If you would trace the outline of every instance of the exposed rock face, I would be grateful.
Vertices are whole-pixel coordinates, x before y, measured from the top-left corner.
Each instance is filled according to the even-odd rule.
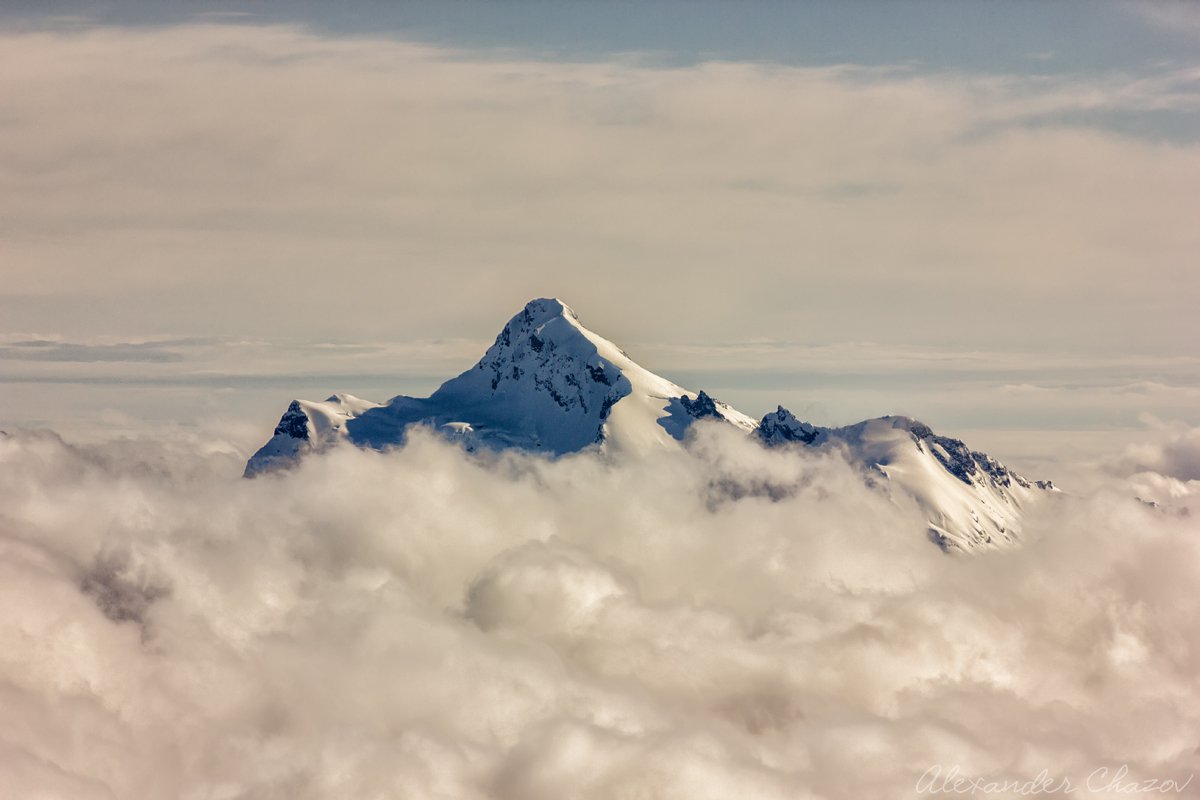
[[[308,417],[303,410],[299,400],[293,400],[290,404],[274,430],[274,436],[287,436],[294,439],[306,440],[310,438]]]
[[[769,445],[775,445],[791,442],[798,442],[804,444],[812,444],[819,435],[819,430],[809,423],[800,421],[789,411],[782,406],[778,406],[776,411],[768,414],[763,417],[755,433],[762,442]]]
[[[714,400],[706,394],[702,389],[694,400],[687,397],[681,397],[680,401],[687,413],[693,418],[698,419],[706,417],[721,418]]]

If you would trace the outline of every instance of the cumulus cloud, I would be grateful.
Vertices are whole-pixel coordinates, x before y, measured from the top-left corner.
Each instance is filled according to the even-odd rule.
[[[1056,499],[1038,508],[1023,549],[971,558],[945,556],[927,542],[918,510],[871,487],[838,454],[766,451],[722,430],[701,430],[691,450],[620,465],[586,454],[550,461],[515,455],[472,457],[430,436],[415,435],[404,449],[383,453],[338,448],[287,473],[241,481],[238,453],[220,443],[119,441],[83,447],[46,433],[0,436],[0,708],[0,782],[19,797],[222,797],[669,798],[906,796],[931,764],[957,764],[970,775],[1032,777],[1043,769],[1081,781],[1098,766],[1128,764],[1132,776],[1180,778],[1198,769],[1197,611],[1188,600],[1200,575],[1200,541],[1189,518],[1151,508],[1122,491]]]
[[[1200,428],[1186,428],[1174,431],[1173,435],[1158,443],[1131,447],[1125,455],[1123,462],[1126,466],[1143,471],[1150,471],[1183,481],[1200,481]]]
[[[1100,465],[1104,474],[1114,480],[1127,482],[1145,502],[1183,513],[1189,512],[1188,500],[1200,493],[1200,429],[1177,422],[1165,422],[1148,416],[1147,433],[1140,441],[1127,445],[1122,452],[1103,460]]]

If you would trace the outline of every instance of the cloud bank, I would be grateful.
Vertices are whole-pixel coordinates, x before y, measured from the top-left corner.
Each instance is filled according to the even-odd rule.
[[[1192,599],[1200,573],[1194,481],[1156,509],[1132,499],[1126,471],[1112,467],[1107,488],[1039,506],[1022,549],[974,558],[947,558],[925,540],[918,510],[873,488],[835,454],[770,452],[720,430],[702,428],[690,451],[618,465],[585,454],[552,462],[512,455],[479,459],[424,435],[389,454],[339,448],[286,474],[240,481],[240,454],[218,441],[115,441],[82,448],[48,433],[0,436],[0,708],[0,783],[20,797],[124,798],[405,797],[454,798],[847,798],[907,796],[930,765],[957,765],[974,776],[1031,778],[1044,769],[1080,783],[1097,768],[1128,765],[1131,778],[1184,779],[1199,769],[1200,613]],[[1178,451],[1191,453],[1195,432],[1185,432]]]

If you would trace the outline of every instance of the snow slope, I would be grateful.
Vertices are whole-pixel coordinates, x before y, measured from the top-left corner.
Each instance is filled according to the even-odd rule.
[[[1027,480],[984,453],[969,450],[963,442],[935,434],[927,425],[906,416],[886,416],[839,428],[821,428],[798,420],[782,406],[764,418],[756,434],[768,446],[794,445],[843,448],[851,458],[887,479],[887,483],[911,495],[930,517],[930,538],[944,549],[968,550],[1009,545],[1018,542],[1022,510],[1047,492],[1055,490],[1051,482]]]
[[[612,454],[634,455],[680,444],[695,421],[710,418],[730,424],[770,446],[840,447],[872,475],[885,477],[889,486],[912,495],[929,514],[931,538],[944,549],[1004,546],[1017,540],[1021,509],[1053,486],[1026,481],[986,455],[968,450],[961,442],[934,434],[926,425],[906,417],[882,417],[842,428],[823,428],[801,422],[781,407],[759,422],[702,392],[691,392],[637,365],[618,346],[582,326],[574,311],[557,299],[534,299],[506,324],[480,361],[424,399],[398,395],[383,406],[340,394],[320,403],[296,400],[289,405],[272,437],[247,463],[246,476],[286,466],[310,451],[323,449],[341,440],[379,449],[401,444],[412,425],[430,426],[469,448],[516,448],[558,456],[592,447]]]
[[[292,401],[278,423],[270,440],[249,460],[245,472],[246,477],[288,465],[307,452],[324,449],[346,436],[346,422],[379,405],[347,394],[335,394],[323,402],[299,400]]]

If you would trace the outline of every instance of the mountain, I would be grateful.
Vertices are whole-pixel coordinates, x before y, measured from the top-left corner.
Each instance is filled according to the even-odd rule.
[[[322,403],[292,401],[269,442],[250,459],[246,472],[249,476],[284,464],[306,451],[323,448],[343,438],[364,446],[380,448],[401,443],[409,426],[419,424],[431,426],[471,447],[515,448],[561,456],[596,444],[615,452],[638,453],[677,443],[695,419],[712,416],[752,433],[758,422],[703,393],[692,393],[638,366],[618,346],[583,327],[574,311],[556,299],[533,300],[506,324],[480,361],[426,398],[398,396],[382,406],[339,394]]]
[[[323,402],[293,400],[269,440],[248,462],[245,473],[249,477],[290,465],[307,452],[320,451],[342,440],[378,449],[401,444],[411,425],[429,426],[469,448],[518,449],[557,456],[593,447],[624,458],[680,444],[695,421],[710,418],[734,426],[767,446],[838,447],[889,486],[913,496],[930,517],[930,537],[944,549],[972,549],[1002,546],[1016,542],[1022,508],[1053,487],[1047,483],[1028,481],[985,454],[971,451],[960,441],[936,435],[926,425],[906,417],[882,417],[842,428],[822,428],[800,421],[782,407],[757,421],[702,392],[692,392],[638,366],[621,348],[584,327],[574,311],[557,299],[534,299],[506,324],[479,362],[424,399],[398,395],[383,406],[340,393]]]
[[[985,548],[1015,544],[1019,537],[1021,511],[1046,493],[1056,491],[1051,481],[1029,481],[984,453],[970,450],[962,441],[935,434],[927,425],[906,416],[886,416],[839,428],[818,427],[801,421],[781,406],[762,420],[755,434],[766,446],[842,447],[853,460],[863,464],[912,496],[929,516],[929,537],[944,550]]]

